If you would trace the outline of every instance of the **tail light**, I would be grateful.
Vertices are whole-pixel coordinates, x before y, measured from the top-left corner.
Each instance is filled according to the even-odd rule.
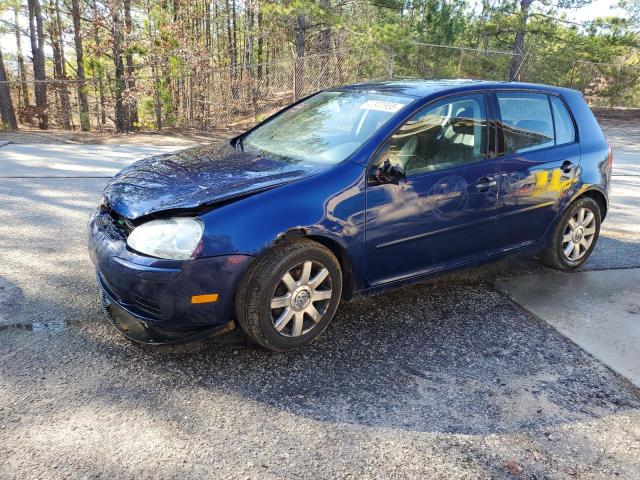
[[[609,154],[607,164],[607,168],[610,172],[611,171],[613,162],[613,150],[611,146],[609,146]]]

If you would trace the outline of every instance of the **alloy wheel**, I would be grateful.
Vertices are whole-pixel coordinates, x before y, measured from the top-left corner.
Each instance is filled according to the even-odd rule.
[[[581,259],[589,250],[594,240],[596,231],[596,218],[594,213],[589,208],[580,207],[569,220],[565,229],[562,240],[562,248],[565,256],[570,262],[575,262]]]
[[[332,295],[332,289],[331,276],[328,269],[318,261],[306,261],[288,270],[279,281],[273,293],[270,305],[272,322],[275,330],[285,337],[298,337],[305,334],[314,328],[321,320],[329,305]]]

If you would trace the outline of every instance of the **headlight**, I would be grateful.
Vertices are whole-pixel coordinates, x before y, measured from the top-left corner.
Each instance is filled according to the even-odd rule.
[[[190,258],[201,239],[204,227],[201,221],[194,218],[180,217],[168,218],[170,219],[153,220],[136,227],[128,237],[127,243],[130,248],[146,255],[168,259],[184,260]]]

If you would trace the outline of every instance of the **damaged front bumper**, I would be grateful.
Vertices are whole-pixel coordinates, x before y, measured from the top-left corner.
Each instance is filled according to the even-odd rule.
[[[185,343],[223,334],[234,330],[236,326],[234,320],[223,324],[212,326],[207,325],[167,328],[136,317],[121,307],[102,290],[100,295],[102,308],[111,325],[119,331],[122,335],[135,342],[147,344],[168,344]]]
[[[109,214],[105,212],[96,212],[89,222],[89,251],[91,259],[96,268],[96,277],[101,290],[103,308],[109,320],[121,333],[134,341],[153,344],[182,342],[229,331],[233,326],[235,292],[241,277],[253,261],[253,257],[245,255],[229,255],[180,261],[158,259],[138,254],[127,248],[126,238],[108,218],[101,218],[96,221],[96,217]],[[194,301],[201,297],[212,298],[206,302]]]

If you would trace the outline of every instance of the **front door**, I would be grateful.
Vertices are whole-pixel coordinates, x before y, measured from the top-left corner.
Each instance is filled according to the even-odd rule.
[[[406,279],[484,258],[490,247],[493,233],[497,191],[498,161],[488,157],[487,104],[485,94],[479,93],[451,97],[429,105],[414,115],[395,132],[372,161],[367,189],[366,236],[366,275],[369,285],[374,286]]]

